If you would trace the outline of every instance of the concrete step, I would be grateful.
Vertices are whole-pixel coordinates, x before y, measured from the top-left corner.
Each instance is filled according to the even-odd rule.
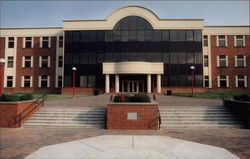
[[[59,124],[94,124],[92,125],[97,124],[105,124],[105,121],[64,121],[60,120],[56,121],[55,120],[51,121],[41,120],[30,120],[27,122],[25,123],[27,124],[31,123],[36,124],[34,123],[39,124],[52,124],[50,123]]]
[[[221,128],[226,129],[233,129],[244,128],[244,126],[238,125],[202,125],[196,126],[198,125],[188,126],[183,126],[173,125],[169,125],[167,126],[161,126],[161,130],[177,129],[223,129]]]
[[[101,121],[106,119],[103,117],[79,117],[81,118],[77,117],[70,118],[60,117],[61,118],[50,116],[52,117],[43,118],[45,117],[33,117],[30,119],[29,120],[29,121],[34,120],[48,120],[48,121],[52,120],[56,121],[54,120],[63,120],[63,121],[65,120],[72,121],[70,120],[75,121]]]
[[[188,121],[239,121],[238,119],[232,118],[220,118],[222,119],[214,118],[189,118]],[[184,122],[188,120],[185,118],[162,118],[160,119],[165,122],[172,121],[170,122],[175,121],[179,121]]]
[[[31,127],[39,127],[54,128],[95,128],[100,129],[101,127],[101,129],[105,128],[105,125],[95,125],[79,124],[53,124],[55,123],[49,124],[42,124],[44,123],[36,124],[29,124],[31,123],[23,125],[24,128]]]

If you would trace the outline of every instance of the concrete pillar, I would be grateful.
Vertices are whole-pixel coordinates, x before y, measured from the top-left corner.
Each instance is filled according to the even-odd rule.
[[[105,93],[110,93],[110,78],[109,74],[106,74],[105,77]]]
[[[119,87],[120,89],[119,82],[119,75],[117,73],[115,76],[115,92],[118,93],[119,93]]]
[[[132,81],[132,92],[136,92],[135,91],[134,83],[136,82]]]
[[[151,93],[151,74],[148,74],[147,77],[147,93]]]
[[[136,82],[136,91],[138,94],[139,90],[139,82]]]
[[[124,81],[122,81],[122,92],[124,92]]]
[[[157,93],[161,93],[161,75],[159,73],[157,76]]]

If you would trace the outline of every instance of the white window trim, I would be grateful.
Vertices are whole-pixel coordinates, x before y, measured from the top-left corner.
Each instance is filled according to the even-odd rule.
[[[235,35],[234,38],[234,46],[237,47],[237,40],[236,36],[238,35]],[[245,47],[245,35],[241,35],[243,36],[243,47]]]
[[[217,35],[216,38],[216,46],[219,47],[220,47],[219,44],[219,35]],[[227,40],[227,35],[222,35],[225,36],[225,47],[229,46],[228,45]]]
[[[34,39],[35,38],[31,37],[31,48],[34,48]],[[23,37],[23,48],[26,48],[26,44],[25,46],[26,42],[26,37]]]
[[[238,88],[238,75],[236,75],[235,78],[235,87]]]
[[[41,87],[41,76],[39,76],[38,79],[38,87]]]
[[[229,84],[229,76],[227,74],[226,79],[226,86],[228,89],[230,85]]]
[[[243,55],[244,63],[244,67],[246,67],[246,55]]]
[[[40,38],[40,46],[38,47],[43,48],[42,46],[43,38],[43,37],[48,37],[48,48],[51,48],[51,37],[49,36],[45,36],[41,37]]]
[[[51,59],[50,61],[50,56],[48,56],[48,68],[50,68],[50,63]]]
[[[39,68],[43,67],[42,66],[42,56],[39,56]]]
[[[219,56],[221,55],[217,55],[217,67],[221,67],[220,64],[220,60]],[[226,59],[225,58],[226,62],[226,67],[228,67],[228,55],[225,55]]]
[[[22,76],[21,81],[21,87],[24,87],[24,76]]]
[[[40,37],[40,40],[39,47],[42,48],[42,37]]]
[[[247,75],[244,75],[244,85],[246,89],[247,87]]]
[[[31,56],[31,69],[33,66],[33,56]]]
[[[30,87],[33,87],[33,78],[34,77],[30,76]]]
[[[237,65],[237,55],[233,56],[235,57],[235,67],[239,67]]]
[[[217,79],[217,87],[220,88],[220,76],[218,74]]]
[[[25,56],[22,56],[22,68],[26,67],[25,66]]]
[[[226,55],[226,67],[228,67],[228,55]]]
[[[50,76],[47,76],[47,87],[50,87]]]

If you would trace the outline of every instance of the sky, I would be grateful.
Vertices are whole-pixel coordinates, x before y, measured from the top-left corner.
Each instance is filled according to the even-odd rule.
[[[116,1],[118,0],[108,1],[103,0],[95,1],[88,1],[84,0],[72,1],[49,0],[41,1],[32,0],[26,1],[8,0],[0,0],[0,28],[13,27],[62,27],[62,20],[85,19],[104,19],[115,10],[124,6],[133,5],[139,5],[147,8],[154,12],[160,19],[204,19],[204,25],[210,26],[219,25],[249,25],[249,0],[228,0],[230,1],[222,0],[218,1],[214,0],[197,0],[193,1],[189,0],[181,1],[180,0],[176,1],[165,0],[157,1],[135,1],[131,0],[127,1]]]

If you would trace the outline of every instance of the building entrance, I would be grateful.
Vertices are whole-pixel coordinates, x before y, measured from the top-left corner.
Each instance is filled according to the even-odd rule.
[[[121,81],[121,85],[120,83],[121,89],[120,87],[121,92],[135,93],[146,92],[146,90],[145,81],[135,80],[125,80]]]

